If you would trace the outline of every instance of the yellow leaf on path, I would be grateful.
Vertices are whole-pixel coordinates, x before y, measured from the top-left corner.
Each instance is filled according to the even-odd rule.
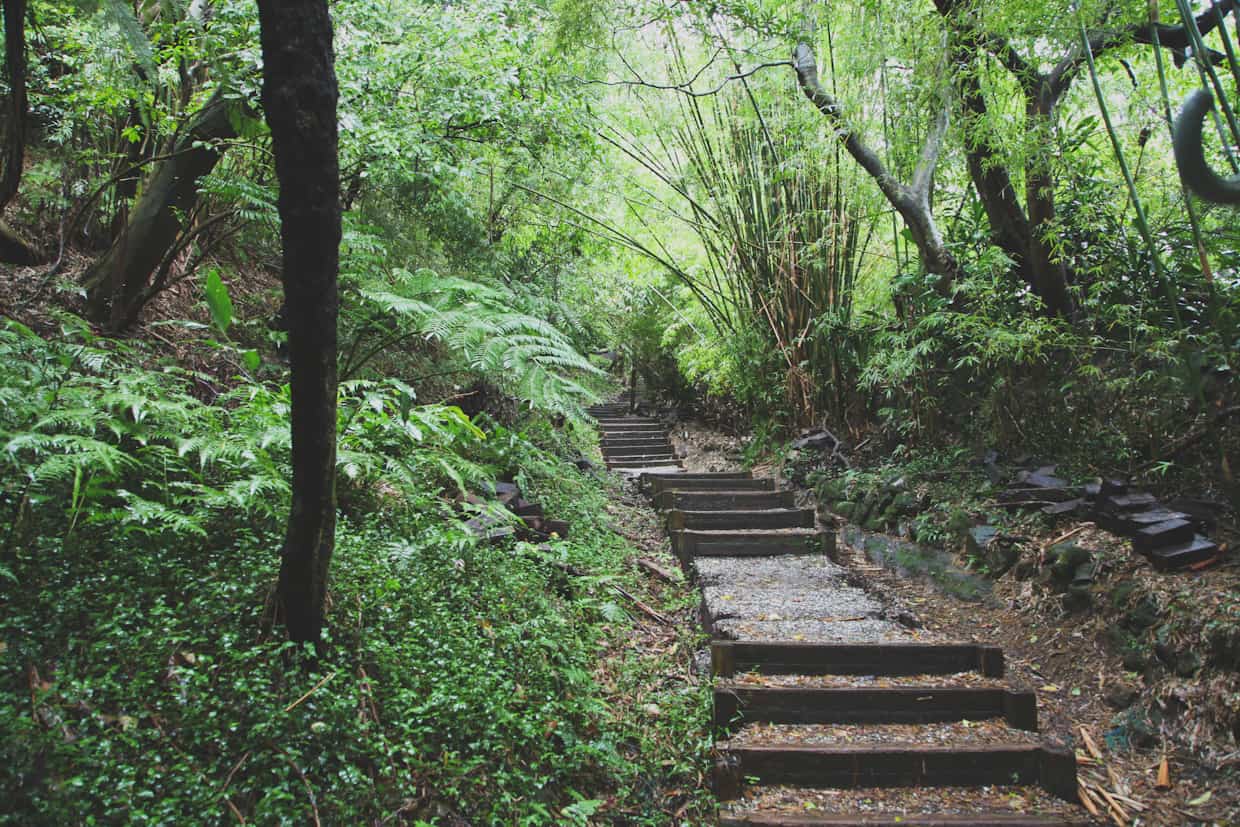
[[[1048,692],[1057,692],[1061,689],[1056,685],[1052,684],[1048,684],[1041,687],[1041,691]]]
[[[1212,798],[1212,791],[1206,791],[1205,793],[1187,802],[1188,806],[1198,806],[1206,803]]]

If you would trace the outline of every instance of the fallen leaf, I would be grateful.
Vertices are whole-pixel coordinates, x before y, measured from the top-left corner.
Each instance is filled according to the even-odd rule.
[[[1161,761],[1158,770],[1157,779],[1155,785],[1156,789],[1171,789],[1172,785],[1170,777],[1169,763],[1167,758],[1164,756]]]
[[[1206,791],[1205,793],[1187,802],[1188,806],[1198,806],[1207,803],[1212,797],[1212,791]]]

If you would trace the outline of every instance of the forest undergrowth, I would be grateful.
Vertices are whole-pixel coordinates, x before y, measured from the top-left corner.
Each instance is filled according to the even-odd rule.
[[[627,646],[633,610],[610,584],[646,594],[631,564],[632,548],[603,521],[611,484],[568,461],[592,442],[588,426],[557,429],[533,414],[516,430],[448,405],[418,405],[400,381],[353,382],[341,395],[340,527],[329,610],[331,633],[319,654],[285,641],[272,614],[282,517],[288,502],[287,388],[238,377],[222,388],[214,376],[194,375],[143,343],[100,339],[74,317],[61,315],[50,339],[12,320],[0,331],[5,533],[0,569],[4,679],[0,708],[5,822],[10,823],[428,823],[583,824],[597,814],[623,812],[632,823],[665,823],[666,790],[680,787],[674,808],[691,810],[705,752],[706,696],[699,687],[665,687],[659,676],[678,662],[687,639],[649,650]],[[477,490],[506,478],[570,525],[569,536],[542,543],[483,543],[466,530],[460,491]],[[690,604],[683,590],[650,599],[671,614]],[[205,385],[222,394],[207,404],[198,398]],[[643,710],[652,703],[661,711],[654,727]]]

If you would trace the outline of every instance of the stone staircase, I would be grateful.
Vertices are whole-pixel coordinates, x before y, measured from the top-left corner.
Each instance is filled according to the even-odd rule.
[[[796,507],[794,493],[778,490],[775,481],[742,472],[697,474],[675,468],[639,470],[639,484],[665,518],[674,550],[686,572],[703,590],[701,617],[710,634],[717,758],[713,777],[724,827],[793,825],[1000,825],[1033,827],[1090,823],[1077,801],[1076,761],[1072,750],[1040,741],[1035,694],[1005,685],[1003,651],[973,642],[926,640],[894,618],[892,606],[857,585],[858,575],[835,563],[835,534],[817,523],[814,510]],[[675,460],[659,423],[604,408],[599,413],[608,466],[633,471],[641,462]],[[925,812],[907,804],[882,805],[885,792],[950,787],[944,812]],[[641,427],[641,453],[612,453],[618,436]],[[805,809],[814,792],[843,797],[840,807]],[[1009,802],[1020,792],[1042,804],[1013,813]]]

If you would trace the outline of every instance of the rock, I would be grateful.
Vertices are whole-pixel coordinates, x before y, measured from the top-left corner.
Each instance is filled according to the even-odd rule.
[[[1107,685],[1104,691],[1104,700],[1112,709],[1123,710],[1131,706],[1139,694],[1139,688],[1125,681],[1116,681]]]
[[[820,502],[829,502],[847,499],[848,487],[846,479],[842,478],[824,479],[818,486],[816,493]]]
[[[1121,625],[1137,634],[1154,626],[1159,620],[1161,616],[1161,611],[1155,599],[1147,594],[1140,597],[1125,611],[1121,619]]]
[[[1062,604],[1066,612],[1073,613],[1086,611],[1093,607],[1093,597],[1091,589],[1087,586],[1082,587],[1074,584],[1068,588],[1062,599]]]
[[[1217,667],[1234,671],[1240,671],[1240,625],[1225,622],[1216,625],[1207,632],[1207,643],[1210,663]]]
[[[1093,552],[1072,542],[1058,544],[1049,548],[1048,555],[1052,561],[1050,569],[1052,579],[1059,584],[1067,586],[1075,579],[1078,571],[1083,564],[1092,562]]]
[[[824,450],[834,450],[839,444],[833,435],[821,429],[816,429],[806,433],[792,442],[790,447],[797,450],[802,450],[806,449],[823,451]]]
[[[894,509],[901,515],[912,515],[918,512],[918,499],[908,492],[900,492],[893,500],[890,508]]]
[[[968,528],[965,539],[966,554],[977,559],[984,559],[988,548],[999,537],[999,528],[988,525],[982,525]]]
[[[1113,729],[1107,732],[1105,737],[1109,747],[1113,748],[1125,746],[1132,748],[1145,748],[1155,745],[1158,741],[1158,728],[1146,711],[1132,707],[1112,718]]]
[[[949,513],[946,526],[947,530],[954,535],[962,535],[973,525],[973,521],[967,512],[959,508],[953,508]]]

